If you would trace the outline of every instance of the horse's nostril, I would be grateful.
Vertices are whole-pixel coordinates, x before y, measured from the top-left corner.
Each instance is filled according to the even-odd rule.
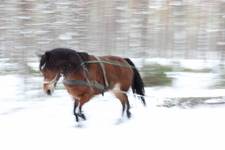
[[[50,95],[51,95],[51,90],[47,90],[47,94]]]

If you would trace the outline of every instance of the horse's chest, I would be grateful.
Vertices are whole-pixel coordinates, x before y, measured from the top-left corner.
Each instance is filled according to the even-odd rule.
[[[83,87],[75,86],[68,86],[64,85],[69,94],[73,97],[77,99],[80,99],[80,96],[84,94],[84,88]]]

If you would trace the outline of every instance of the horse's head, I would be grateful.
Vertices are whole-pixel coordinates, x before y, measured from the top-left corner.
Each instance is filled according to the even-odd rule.
[[[43,90],[44,90],[46,94],[51,95],[53,92],[60,77],[60,68],[59,68],[56,66],[55,65],[52,58],[51,59],[52,55],[50,52],[46,52],[45,54],[41,56],[41,58],[39,68],[44,78],[43,85]]]
[[[43,87],[44,91],[49,95],[51,95],[54,90],[54,89],[56,86],[57,82],[62,74],[66,75],[65,74],[75,70],[77,70],[82,62],[88,59],[88,54],[86,53],[82,53],[74,51],[74,50],[62,48],[58,48],[45,52],[41,57],[39,68],[44,78]]]

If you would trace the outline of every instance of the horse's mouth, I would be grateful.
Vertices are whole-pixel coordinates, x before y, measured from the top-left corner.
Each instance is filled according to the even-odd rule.
[[[54,88],[50,87],[52,88],[44,88],[44,91],[47,95],[51,96],[53,94],[54,90]]]
[[[52,95],[52,91],[51,90],[48,90],[46,91],[47,95],[50,95],[48,96]]]
[[[46,82],[43,86],[44,92],[48,95],[52,95],[56,86],[56,83],[50,84],[46,84]]]

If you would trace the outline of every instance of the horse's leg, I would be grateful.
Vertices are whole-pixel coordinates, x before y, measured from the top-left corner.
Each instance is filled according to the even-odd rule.
[[[127,107],[126,114],[127,112],[127,117],[130,118],[131,117],[130,108],[130,104],[128,98],[126,102]]]
[[[86,120],[86,117],[83,112],[82,109],[83,104],[79,106],[79,117],[80,117],[84,120]]]
[[[77,123],[78,121],[79,123],[79,116],[77,112],[78,107],[79,103],[79,101],[75,99],[74,98],[75,102],[74,100],[74,105],[73,112]]]
[[[84,120],[86,120],[86,116],[84,114],[82,110],[83,105],[90,100],[93,96],[92,94],[87,94],[83,95],[81,98],[80,96],[79,110],[78,116],[82,118]]]
[[[126,114],[129,119],[131,116],[130,110],[128,109],[130,109],[130,105],[128,99],[127,94],[119,92],[119,91],[115,92],[114,91],[115,96],[119,99],[122,105],[122,117],[124,115],[124,111],[126,110]]]

